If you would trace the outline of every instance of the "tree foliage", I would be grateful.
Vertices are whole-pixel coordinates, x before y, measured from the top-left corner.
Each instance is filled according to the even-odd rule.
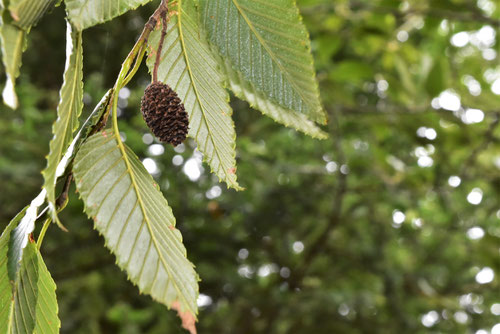
[[[39,207],[47,200],[48,216],[37,239],[39,248],[52,220],[65,230],[57,214],[67,205],[69,188],[73,177],[88,215],[93,218],[96,228],[106,239],[106,245],[116,256],[118,265],[127,272],[129,278],[143,292],[169,307],[177,310],[184,328],[194,334],[197,313],[198,277],[189,261],[171,209],[152,177],[129,147],[124,144],[118,125],[118,102],[123,89],[136,73],[148,48],[148,63],[154,79],[170,85],[183,100],[190,118],[190,133],[214,174],[236,190],[242,190],[236,180],[235,133],[222,64],[224,58],[235,58],[222,52],[219,56],[211,48],[199,21],[199,4],[196,0],[162,1],[145,25],[142,33],[124,61],[112,90],[102,99],[94,113],[75,136],[83,106],[83,55],[82,30],[106,22],[148,1],[122,0],[115,2],[66,0],[67,40],[64,76],[46,168],[43,172],[44,184],[42,192],[32,201],[20,223],[12,232],[12,243],[9,238],[3,245],[6,253],[5,265],[8,269],[13,296],[23,292],[28,300],[16,302],[9,313],[7,304],[2,305],[2,314],[14,314],[15,323],[7,327],[7,332],[45,332],[44,325],[38,330],[38,314],[32,309],[37,303],[36,288],[29,293],[22,289],[27,282],[48,280],[40,275],[46,272],[24,267],[34,260],[25,260],[38,255],[27,248],[35,248],[32,234]],[[280,105],[283,114],[300,115],[311,118],[309,128],[314,128],[313,121],[326,121],[326,116],[320,105],[312,64],[308,37],[294,2],[274,4],[283,10],[272,23],[260,14],[248,20],[250,13],[267,8],[254,8],[228,18],[228,24],[238,24],[243,16],[245,33],[259,41],[246,46],[240,41],[241,52],[236,58],[244,57],[251,65],[249,71],[241,61],[233,71],[239,73],[255,87],[264,102]],[[53,2],[43,0],[31,2],[13,0],[1,8],[4,19],[0,32],[7,77],[4,103],[16,109],[15,79],[18,75],[27,33]],[[286,32],[286,39],[280,41],[275,38],[285,31],[274,23],[281,21],[295,28]],[[211,32],[211,37],[237,35],[235,31]],[[297,56],[283,58],[281,51],[291,49]],[[28,314],[29,318],[21,330],[17,322]],[[58,180],[64,184],[56,199],[56,188]],[[251,50],[257,47],[267,51],[257,55]],[[105,130],[108,117],[112,117],[112,126]],[[233,3],[240,10],[247,10],[242,4]],[[233,4],[223,4],[230,10]]]
[[[189,274],[191,293],[198,289],[191,261],[200,277],[200,297],[191,294],[191,309],[171,299],[162,302],[178,310],[187,327],[192,329],[192,315],[198,306],[200,332],[299,333],[362,333],[493,332],[500,312],[499,288],[498,123],[498,44],[499,6],[490,1],[427,1],[419,2],[298,0],[303,23],[295,7],[288,11],[277,9],[293,5],[293,1],[181,1],[173,2],[158,77],[176,88],[192,118],[190,140],[173,150],[153,140],[137,108],[154,63],[162,25],[150,33],[147,48],[136,47],[137,54],[148,52],[148,67],[136,68],[132,62],[122,65],[138,72],[125,89],[115,83],[120,67],[117,59],[126,59],[136,38],[158,3],[152,2],[134,10],[140,3],[123,1],[106,13],[95,0],[93,10],[70,15],[73,37],[79,29],[96,26],[83,31],[83,116],[92,115],[70,140],[54,135],[52,141],[66,148],[47,157],[59,182],[46,182],[56,195],[69,193],[70,200],[59,219],[71,232],[49,229],[41,250],[57,284],[62,333],[94,332],[177,333],[174,316],[126,283],[126,277],[155,298],[155,284],[145,266],[153,260],[153,251],[174,251],[161,246],[179,244],[180,232],[189,258],[179,257]],[[65,12],[71,0],[53,9],[32,29],[17,23],[11,7],[4,2],[2,31],[11,30],[22,44],[12,43],[4,70],[20,98],[16,112],[4,108],[0,114],[0,161],[2,221],[7,222],[40,191],[46,154],[52,152],[51,124],[62,109],[64,58],[76,53],[64,49]],[[41,224],[33,220],[44,207],[33,202],[30,218],[17,231],[23,242],[0,248],[6,255],[19,279],[45,271],[23,268],[24,258],[41,259],[30,238],[39,240]],[[309,30],[322,103],[330,121],[326,126],[299,100],[302,83],[316,96],[314,81],[305,25]],[[118,242],[131,232],[130,225],[116,224],[128,211],[142,230],[127,244],[138,251],[121,255]],[[115,106],[119,131],[98,129]],[[79,195],[66,192],[68,171],[74,169]],[[138,196],[148,196],[142,209],[127,206],[127,212],[117,209]],[[250,109],[255,109],[278,122],[323,140],[319,141],[278,125]],[[158,234],[172,241],[156,247],[149,232],[158,226]],[[94,218],[96,231],[86,225],[78,195],[84,200],[86,214]],[[53,203],[52,213],[42,216],[53,219],[65,202],[64,195]],[[16,294],[16,279],[0,281],[0,288]],[[163,225],[144,217],[156,217],[155,203],[162,203]],[[107,169],[90,169],[100,152]],[[27,44],[21,75],[14,86],[21,53]],[[280,77],[288,88],[265,92]],[[298,68],[307,79],[289,80],[288,75]],[[252,53],[265,69],[247,65]],[[304,44],[293,44],[292,31],[305,39]],[[92,146],[106,140],[108,153]],[[144,241],[148,255],[132,246]],[[99,233],[116,258],[104,251]],[[279,91],[296,97],[280,101]],[[223,113],[208,104],[215,99]],[[91,150],[96,152],[92,159],[82,155]],[[131,178],[145,186],[135,189]],[[245,102],[229,97],[224,88]],[[244,35],[229,35],[236,30]]]

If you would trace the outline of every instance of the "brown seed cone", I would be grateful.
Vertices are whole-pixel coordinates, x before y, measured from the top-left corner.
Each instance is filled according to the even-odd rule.
[[[188,116],[182,103],[176,92],[167,85],[160,82],[153,82],[146,88],[141,101],[141,112],[146,123],[155,136],[161,141],[170,143],[174,146],[176,146],[184,141],[188,133],[188,129],[189,121]]]

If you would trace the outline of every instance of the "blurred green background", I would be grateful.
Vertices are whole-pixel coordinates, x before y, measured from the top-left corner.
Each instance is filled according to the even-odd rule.
[[[322,98],[329,117],[329,140],[318,141],[274,123],[238,99],[232,99],[237,135],[238,178],[245,191],[226,190],[201,162],[192,140],[174,149],[155,142],[142,120],[138,107],[142,93],[150,79],[145,66],[120,96],[120,127],[127,141],[159,183],[176,216],[190,258],[201,277],[199,333],[500,333],[500,97],[500,3],[490,0],[425,0],[415,1],[367,0],[298,0],[304,19],[310,32]],[[62,333],[184,333],[174,312],[138,293],[104,247],[104,242],[82,212],[82,203],[72,190],[72,198],[61,219],[70,232],[66,234],[53,225],[48,233],[41,251],[57,285]],[[54,119],[65,60],[65,33],[64,8],[53,9],[30,33],[18,87],[21,107],[16,111],[0,106],[0,229],[39,192]],[[114,82],[122,62],[157,3],[153,3],[84,33],[85,117]]]

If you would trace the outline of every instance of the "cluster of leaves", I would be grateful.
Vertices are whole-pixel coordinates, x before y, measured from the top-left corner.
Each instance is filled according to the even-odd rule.
[[[195,332],[198,291],[198,277],[187,257],[172,211],[156,183],[132,150],[125,145],[119,131],[117,120],[119,93],[135,74],[144,54],[148,51],[148,67],[152,70],[160,39],[160,27],[152,32],[167,1],[162,1],[159,8],[145,26],[143,33],[124,62],[114,87],[105,95],[75,136],[83,106],[83,30],[116,17],[149,1],[122,0],[111,3],[103,0],[66,0],[67,25],[66,64],[50,149],[45,170],[43,190],[9,225],[2,235],[2,292],[12,303],[2,304],[0,322],[7,324],[7,332],[57,332],[59,324],[55,299],[55,286],[43,263],[39,250],[46,231],[52,220],[65,230],[57,214],[66,206],[70,182],[74,176],[78,191],[85,204],[85,211],[95,222],[95,227],[105,238],[107,247],[116,255],[118,265],[127,272],[130,280],[154,299],[178,311],[186,329]],[[231,188],[242,190],[236,179],[235,133],[226,85],[238,96],[278,122],[318,138],[325,138],[326,134],[314,123],[326,124],[326,116],[321,105],[310,52],[309,38],[294,2],[290,0],[278,0],[269,2],[243,1],[224,2],[184,0],[171,3],[167,34],[158,69],[159,80],[171,86],[182,99],[190,119],[190,135],[214,174]],[[38,20],[55,2],[48,0],[24,1],[10,0],[2,3],[2,24],[0,32],[7,82],[4,92],[4,102],[13,108],[18,106],[14,80],[18,76],[27,35]],[[46,212],[46,219],[36,245],[32,235],[37,219]],[[110,113],[114,119],[112,129],[103,130]],[[46,200],[47,210],[38,212]]]
[[[498,76],[498,32],[485,43],[477,41],[478,31],[496,31],[500,10],[494,1],[438,0],[403,2],[396,0],[298,0],[311,39],[323,100],[330,117],[330,140],[317,141],[274,123],[235,98],[231,103],[236,130],[237,160],[242,192],[226,190],[201,162],[192,139],[174,150],[162,149],[151,137],[136,109],[150,76],[142,67],[119,100],[121,136],[143,161],[157,164],[153,176],[172,206],[190,258],[200,276],[199,331],[203,333],[489,333],[498,322],[500,281],[499,244],[499,158],[498,91],[490,87]],[[103,240],[81,213],[83,204],[70,191],[72,198],[60,216],[70,234],[54,228],[44,239],[42,252],[56,284],[63,333],[183,333],[175,325],[175,314],[145,295],[140,295],[103,246]],[[17,85],[21,108],[13,112],[1,106],[0,121],[0,217],[2,228],[37,193],[44,178],[37,172],[45,166],[54,111],[57,105],[60,76],[64,68],[64,10],[61,6],[48,15],[30,32],[29,51],[23,55],[23,69]],[[85,31],[84,113],[89,113],[115,79],[121,65],[109,59],[124,58],[157,3],[151,3],[112,21]],[[457,112],[435,105],[442,89],[459,97],[461,106]],[[468,109],[480,109],[484,114],[484,120],[472,124],[465,116]],[[475,277],[488,269],[495,274],[491,283],[478,282]],[[482,201],[475,206],[466,199],[481,190]],[[466,45],[455,43],[455,35],[470,37]],[[195,164],[200,172],[195,182],[188,172]],[[484,55],[496,50],[496,59]]]

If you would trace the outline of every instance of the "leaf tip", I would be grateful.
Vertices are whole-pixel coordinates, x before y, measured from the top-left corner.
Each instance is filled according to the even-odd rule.
[[[195,334],[197,333],[196,326],[196,318],[194,314],[188,311],[183,311],[182,312],[180,302],[176,301],[172,303],[171,307],[178,312],[178,316],[181,318],[182,322],[182,327],[190,332],[190,334]]]

